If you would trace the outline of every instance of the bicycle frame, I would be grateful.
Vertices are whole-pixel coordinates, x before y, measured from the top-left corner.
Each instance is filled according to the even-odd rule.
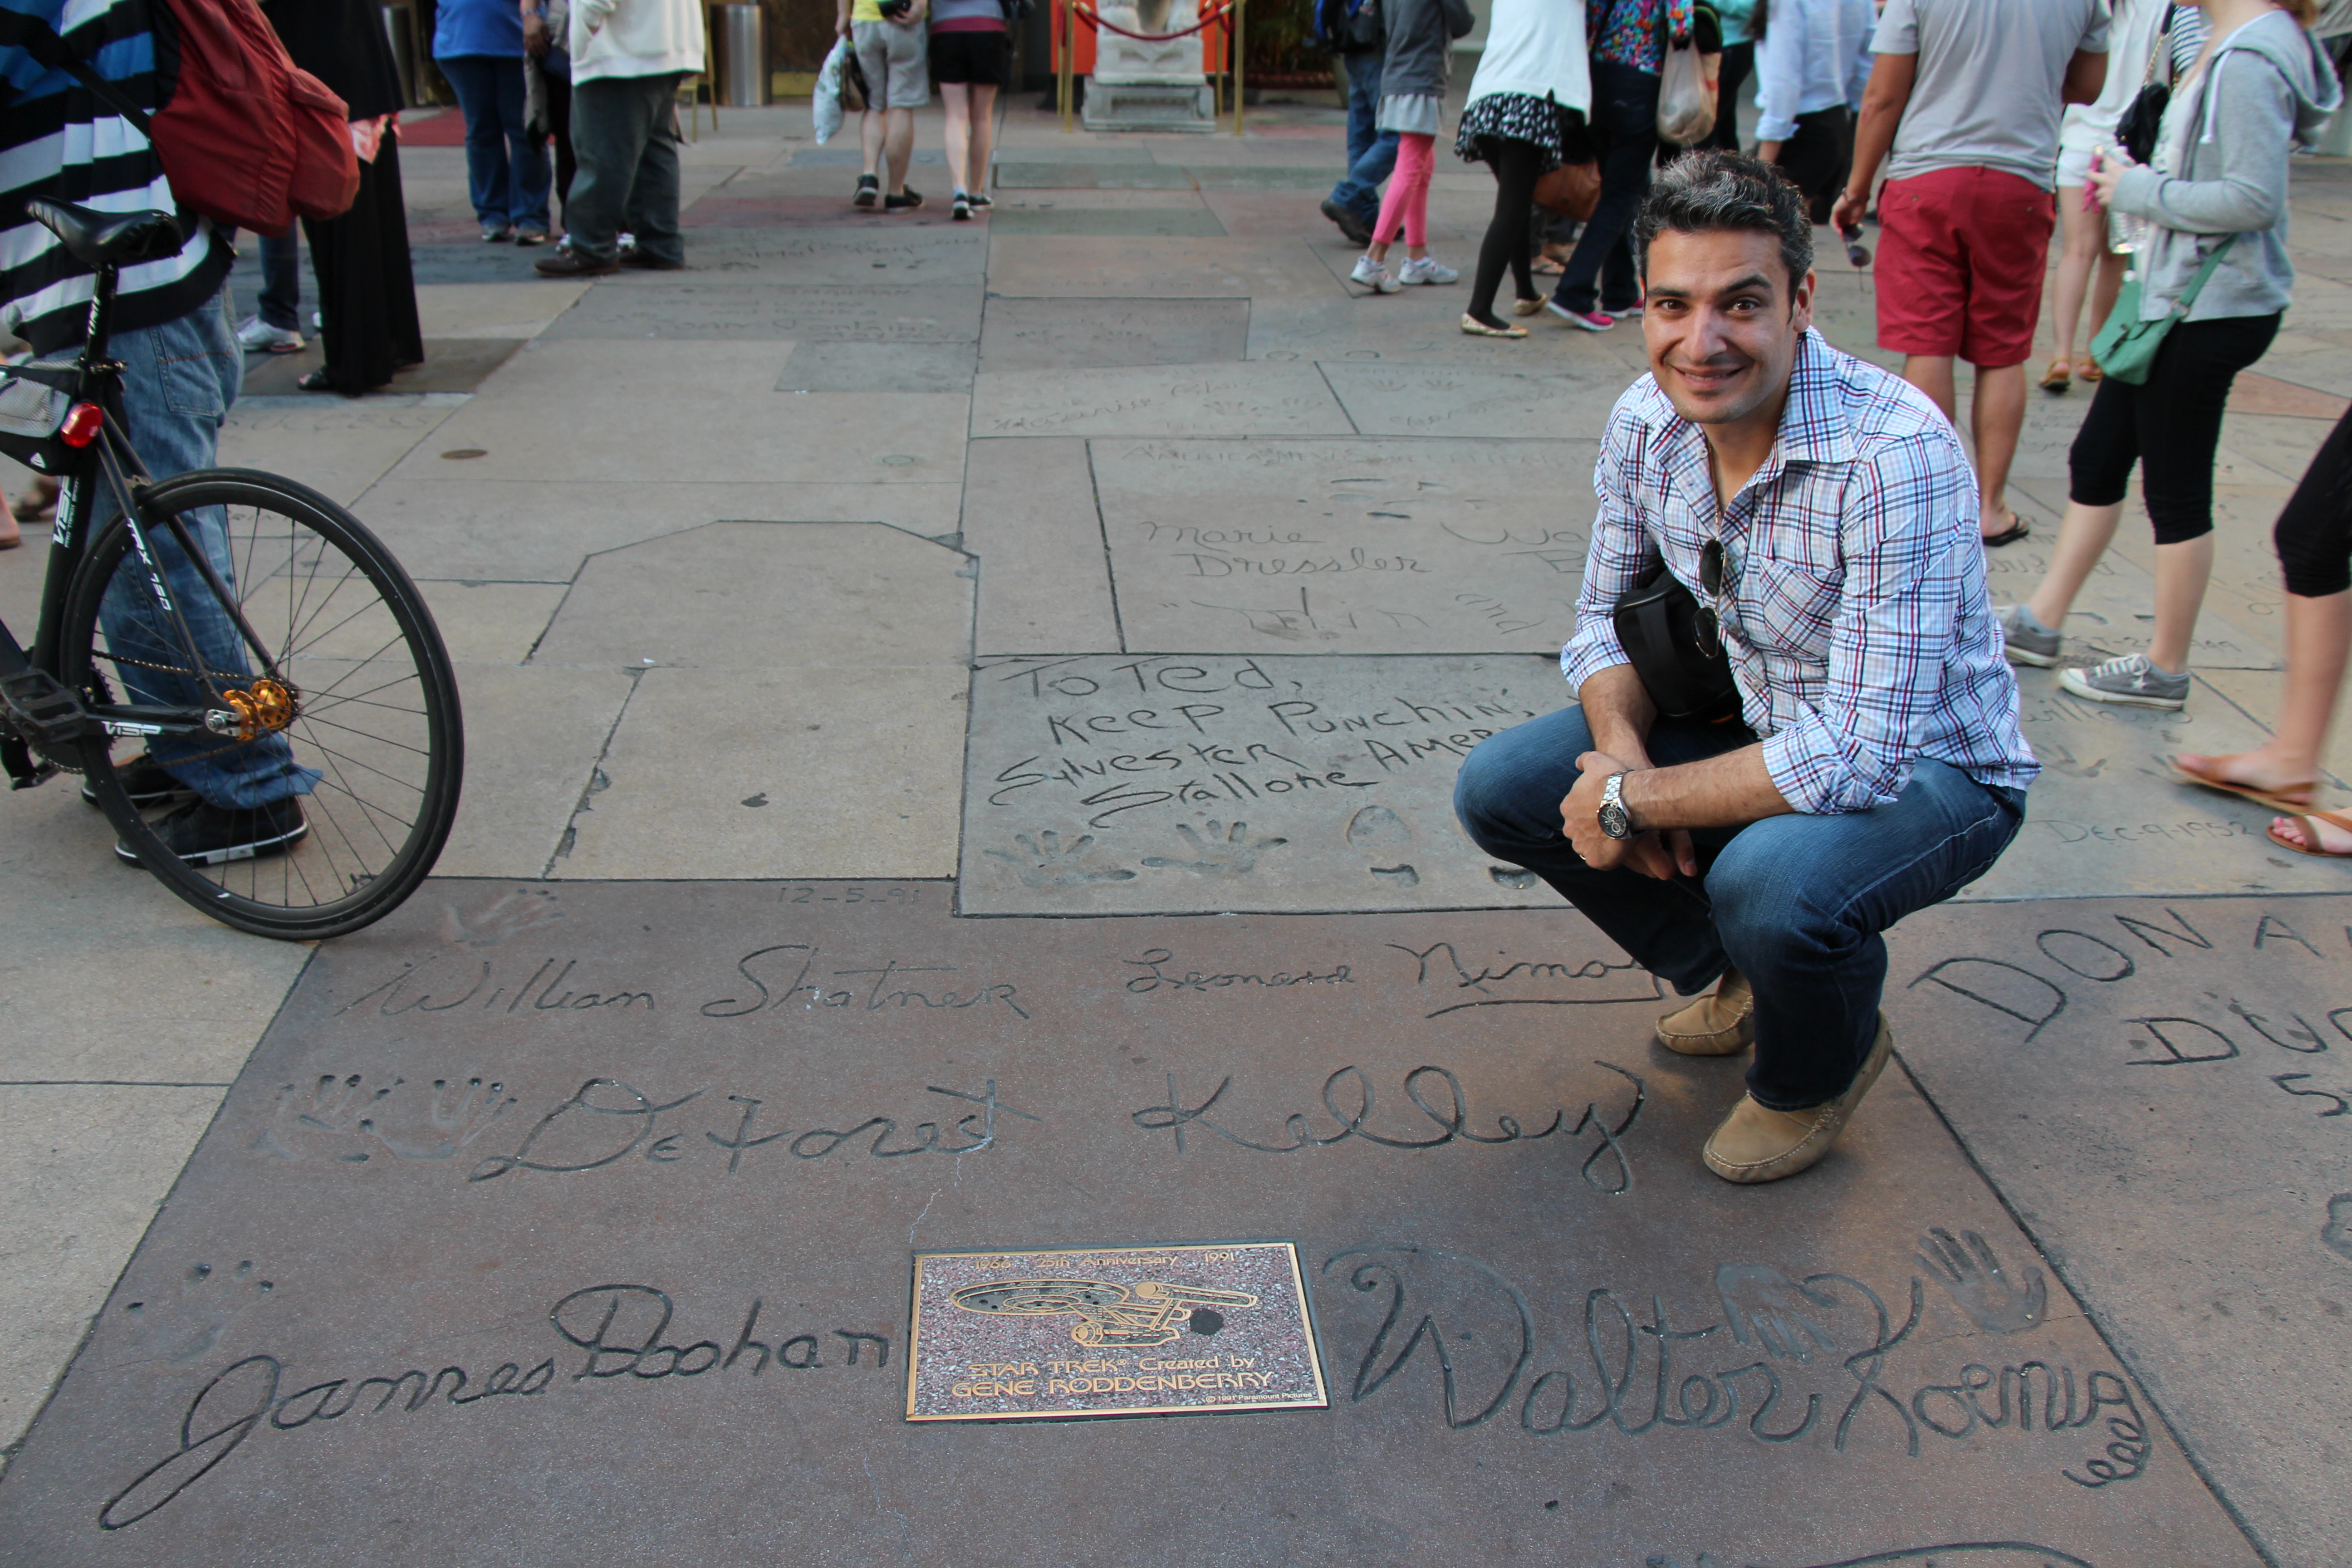
[[[56,475],[60,486],[34,645],[28,652],[0,621],[0,680],[9,683],[9,709],[22,729],[29,721],[46,750],[96,737],[239,738],[246,722],[222,682],[247,682],[251,677],[209,668],[162,569],[139,504],[143,492],[154,483],[130,441],[121,399],[122,363],[108,357],[119,269],[100,268],[73,395],[74,405],[92,405],[101,413],[99,429],[72,463]],[[162,625],[170,628],[211,701],[202,709],[115,703],[90,705],[62,685],[62,625],[69,593],[89,545],[99,483],[106,485],[118,505],[144,572],[143,588]],[[244,615],[236,597],[176,513],[162,520],[184,557],[229,616],[267,678],[283,681],[276,661]],[[41,783],[54,772],[14,740],[0,745],[0,759],[16,789]]]

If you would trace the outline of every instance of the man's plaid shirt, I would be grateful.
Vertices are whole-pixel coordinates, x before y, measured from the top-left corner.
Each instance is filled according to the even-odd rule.
[[[1604,431],[1594,482],[1601,500],[1579,600],[1579,628],[1560,657],[1570,687],[1625,659],[1611,611],[1645,567],[1658,560],[1704,604],[1700,554],[1709,538],[1723,539],[1724,589],[1717,609],[1749,728],[1761,737],[1769,776],[1794,809],[1817,814],[1866,810],[1896,799],[1920,757],[1940,760],[1989,784],[2024,789],[2039,768],[2019,729],[2020,693],[1990,605],[1979,529],[1979,491],[1956,433],[1928,398],[1891,374],[1839,352],[1811,330],[1801,342],[1778,440],[1769,458],[1719,511],[1701,430],[1678,416],[1650,375],[1621,396]]]

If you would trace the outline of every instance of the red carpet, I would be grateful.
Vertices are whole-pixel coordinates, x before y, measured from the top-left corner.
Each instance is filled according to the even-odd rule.
[[[455,147],[463,145],[465,127],[462,114],[454,108],[404,110],[399,119],[399,138],[404,145],[415,147]]]

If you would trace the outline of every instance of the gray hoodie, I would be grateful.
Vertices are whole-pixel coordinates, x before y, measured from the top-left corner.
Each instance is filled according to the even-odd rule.
[[[1451,40],[1468,35],[1475,22],[1465,0],[1381,0],[1388,37],[1380,89],[1383,98],[1412,95],[1439,96],[1445,92],[1450,79]]]
[[[2190,92],[2175,94],[2164,117],[2154,164],[2128,170],[2116,186],[2114,206],[2156,226],[2140,257],[2142,320],[2155,321],[2171,312],[2206,256],[2231,233],[2238,236],[2187,315],[2192,321],[2269,315],[2290,302],[2294,273],[2286,247],[2289,155],[2293,144],[2312,142],[2341,102],[2342,89],[2311,37],[2286,13],[2274,11],[2246,24],[2226,38]]]

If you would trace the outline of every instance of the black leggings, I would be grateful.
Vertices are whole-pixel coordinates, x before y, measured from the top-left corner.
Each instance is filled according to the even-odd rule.
[[[2286,592],[2300,597],[2323,597],[2352,590],[2352,412],[2347,412],[2322,446],[2274,526],[2273,540],[2283,567]]]
[[[2158,545],[2187,542],[2211,532],[2213,469],[2226,402],[2234,375],[2261,359],[2279,328],[2280,313],[2179,323],[2166,336],[2145,385],[2131,385],[2110,376],[2102,381],[2070,451],[2070,500],[2087,506],[2119,505],[2126,500],[2134,463],[2142,464],[2147,511]]]
[[[1496,209],[1482,244],[1467,314],[1487,325],[1499,324],[1492,308],[1507,265],[1510,270],[1519,299],[1541,298],[1533,285],[1530,258],[1530,222],[1533,191],[1543,171],[1544,151],[1534,143],[1514,138],[1482,136],[1476,139],[1477,150],[1498,181]]]

